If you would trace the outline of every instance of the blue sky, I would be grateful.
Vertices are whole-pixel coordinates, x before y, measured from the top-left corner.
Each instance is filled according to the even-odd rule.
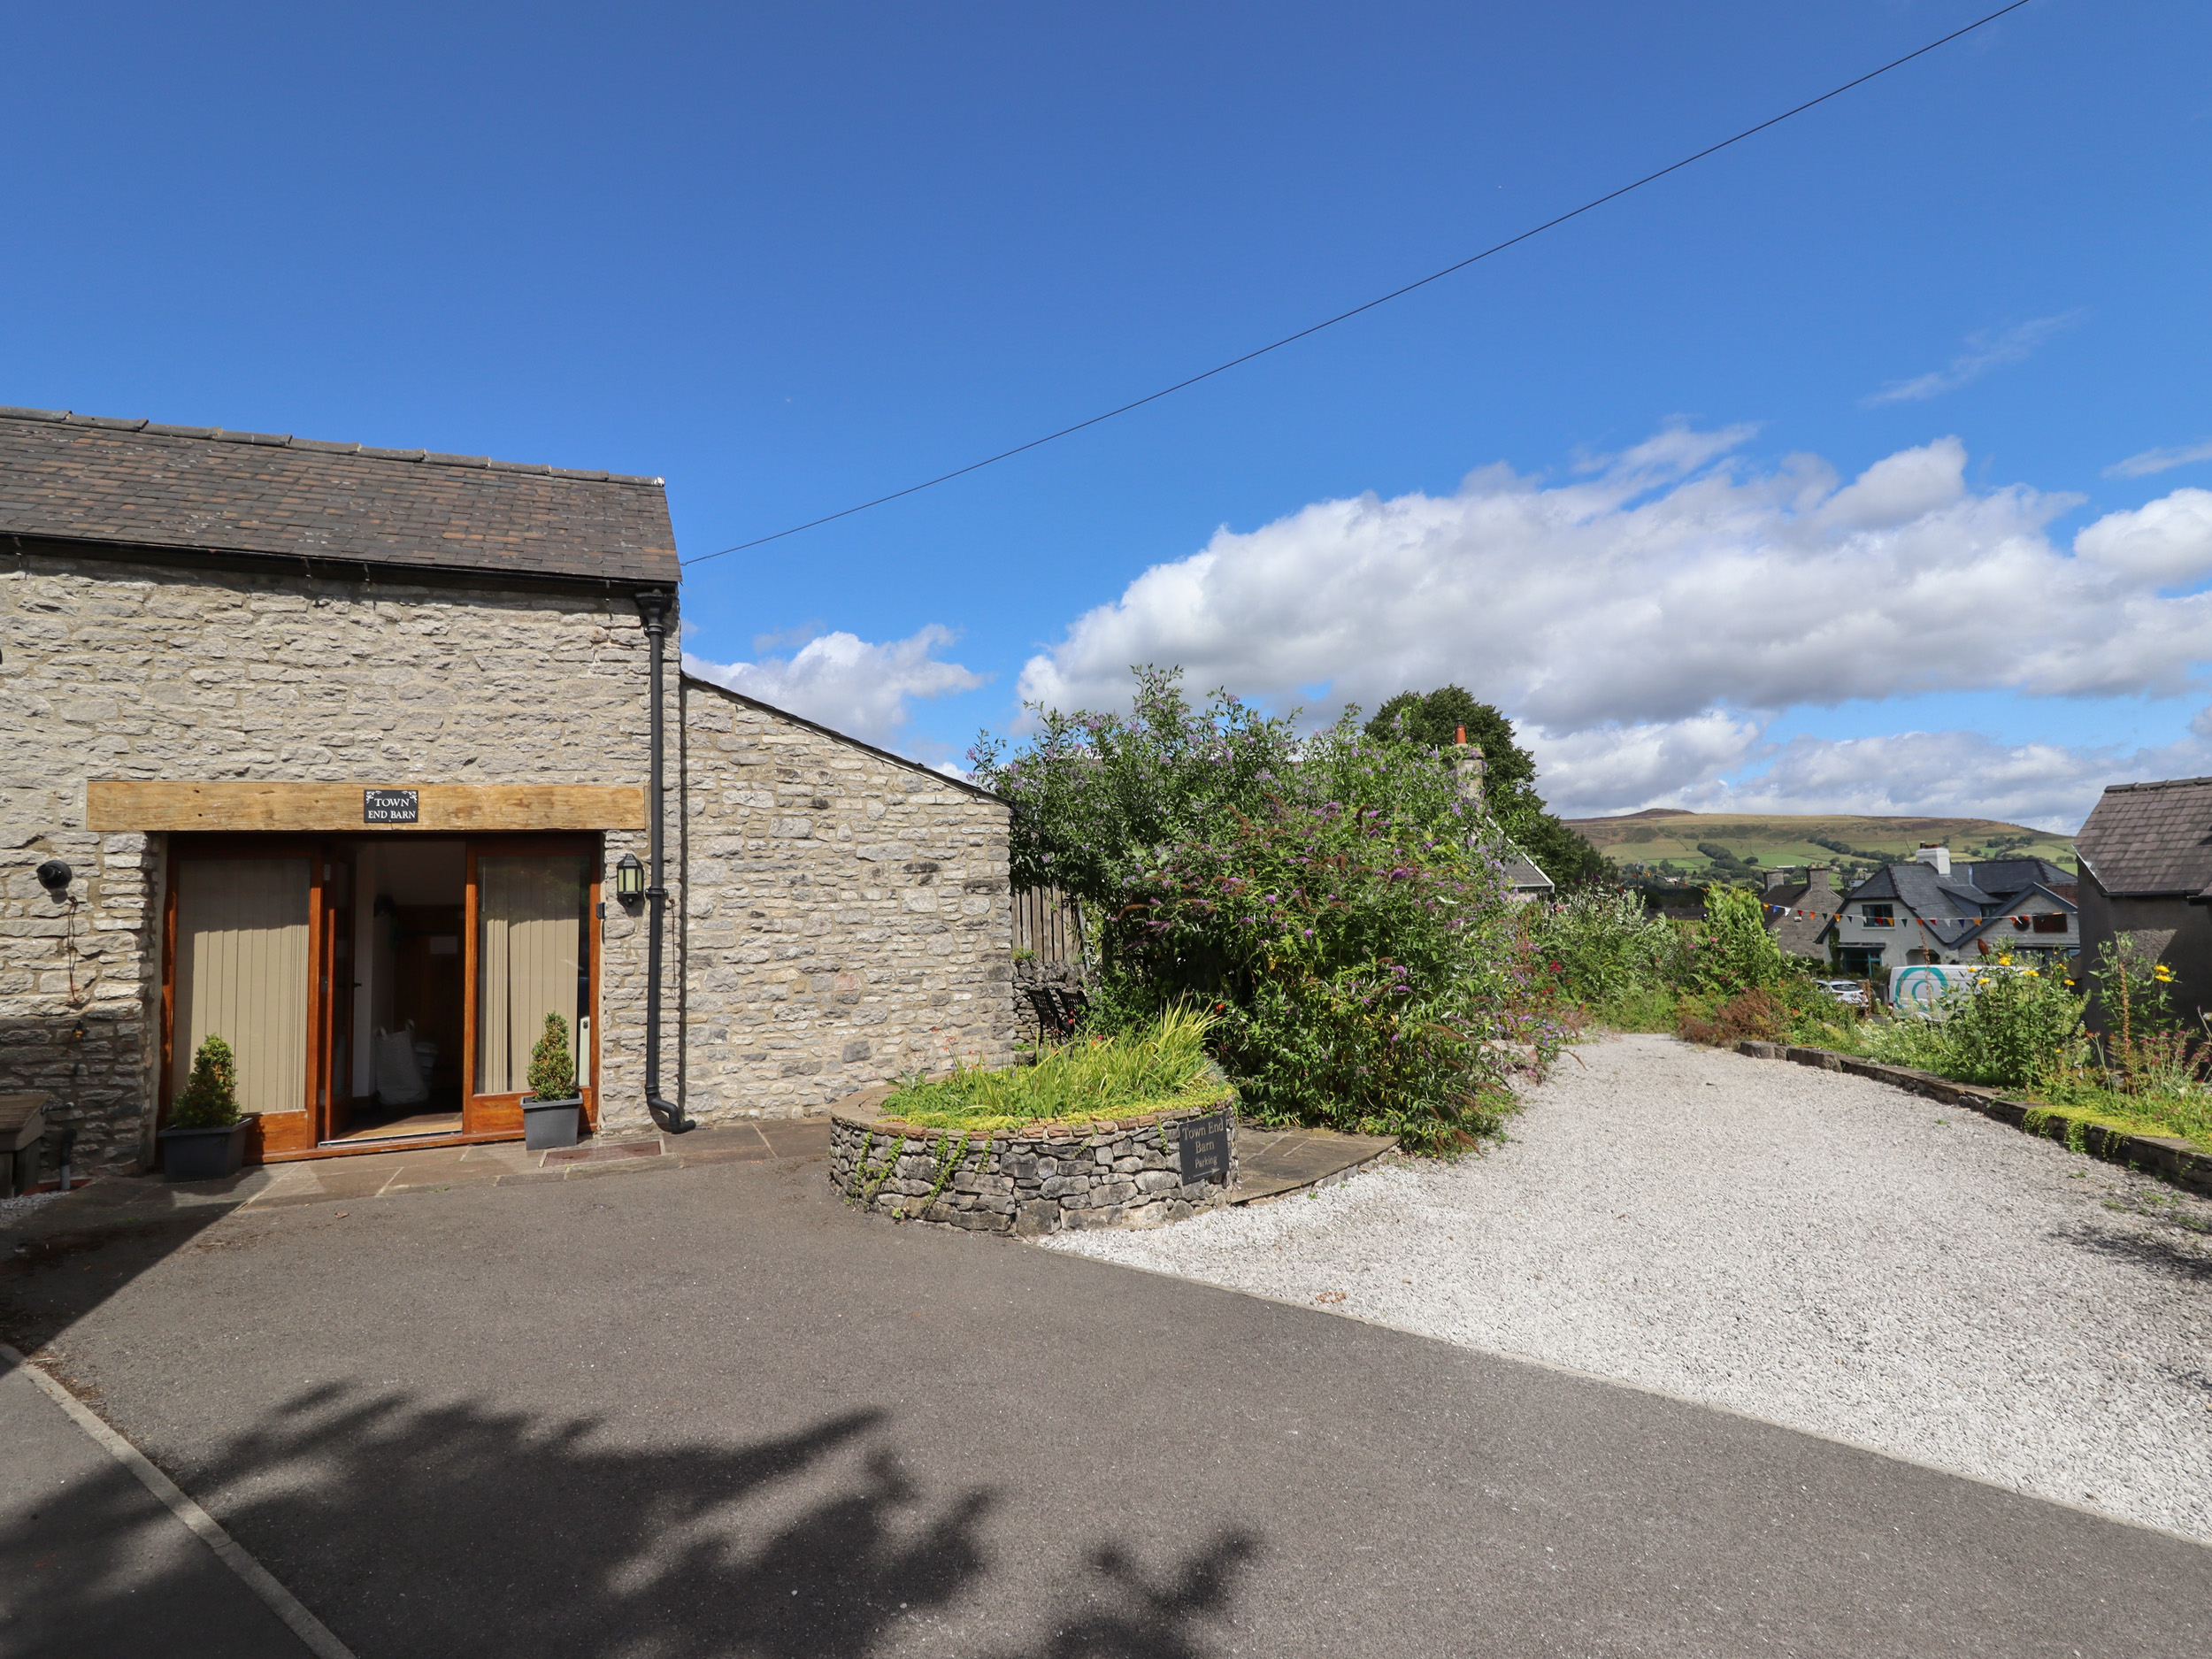
[[[1110,702],[1128,660],[1175,661],[1276,706],[1333,707],[1455,679],[1520,718],[1561,806],[1980,811],[2070,828],[2105,780],[2209,771],[2212,541],[2212,11],[2170,4],[2039,0],[1985,30],[1711,160],[1379,311],[1110,425],[890,506],[690,571],[687,644],[705,671],[934,761],[1017,719],[1021,695]],[[0,290],[0,402],[664,474],[683,552],[695,557],[895,489],[1133,397],[1432,270],[1919,45],[1992,7],[1934,0],[1655,6],[1563,2],[1550,6],[680,7],[15,8],[0,63],[12,120]]]

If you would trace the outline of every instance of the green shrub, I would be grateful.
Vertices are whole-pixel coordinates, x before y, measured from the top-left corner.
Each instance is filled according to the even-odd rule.
[[[2008,1088],[2049,1090],[2079,1070],[2087,1052],[2080,1032],[2084,1000],[2064,979],[2035,968],[2016,967],[2002,956],[1970,982],[1947,994],[1929,1016],[1907,1014],[1856,1024],[1857,1049],[1883,1063],[1908,1066],[1961,1081]]]
[[[172,1102],[170,1125],[178,1128],[225,1128],[237,1122],[241,1115],[235,1094],[236,1081],[234,1056],[227,1042],[219,1035],[210,1034],[197,1048],[185,1084]]]
[[[1175,1006],[1151,1020],[1116,1033],[1079,1037],[1043,1051],[1034,1064],[1004,1070],[962,1069],[941,1079],[906,1081],[884,1104],[886,1114],[928,1127],[992,1131],[1041,1121],[1063,1122],[1124,1117],[1206,1103],[1226,1094],[1211,1075],[1205,1043],[1212,1022],[1207,1015]]]
[[[1540,1061],[1556,1049],[1557,1030],[1537,1011],[1548,993],[1504,892],[1502,864],[1464,834],[1437,834],[1379,808],[1286,807],[1234,825],[1220,838],[1187,843],[1132,878],[1102,932],[1109,1007],[1139,1012],[1148,1002],[1195,996],[1215,1005],[1217,1053],[1237,1085],[1246,1110],[1263,1121],[1294,1121],[1395,1137],[1409,1149],[1440,1151],[1494,1130],[1511,1098],[1503,1080],[1515,1043],[1530,1045]]]
[[[1612,1031],[1626,1033],[1670,1033],[1677,1031],[1678,995],[1671,987],[1662,984],[1637,985],[1584,1006],[1583,1011],[1593,1024]]]
[[[1448,756],[1400,734],[1363,734],[1351,710],[1334,726],[1300,739],[1287,718],[1263,717],[1224,692],[1194,710],[1173,673],[1141,668],[1130,716],[1036,710],[1041,734],[1010,759],[988,738],[971,751],[975,778],[1016,803],[1010,853],[1017,886],[1056,885],[1083,902],[1100,954],[1094,1027],[1127,1030],[1185,1002],[1214,1014],[1210,1047],[1255,1116],[1396,1135],[1409,1148],[1442,1148],[1485,1131],[1509,1101],[1503,1041],[1548,1056],[1558,1034],[1540,1011],[1550,995],[1506,896],[1497,826],[1479,803],[1463,799]]]
[[[1777,987],[1794,972],[1765,925],[1763,902],[1750,888],[1709,887],[1703,936],[1697,946],[1688,972],[1698,987],[1705,991],[1730,995],[1755,988]]]
[[[1662,987],[1671,988],[1682,974],[1686,941],[1674,924],[1648,913],[1640,893],[1590,886],[1572,892],[1562,902],[1532,909],[1527,918],[1529,937],[1537,954],[1556,977],[1561,993],[1575,1002],[1594,1007]]]
[[[2029,1087],[2051,1081],[2080,1054],[2083,1002],[2062,979],[2033,968],[2014,968],[2001,963],[1946,999],[1936,1021],[1945,1074],[1962,1081],[2009,1087]]]
[[[541,1034],[533,1048],[526,1079],[533,1100],[565,1100],[576,1094],[576,1071],[569,1048],[568,1028],[565,1018],[557,1013],[547,1013]]]

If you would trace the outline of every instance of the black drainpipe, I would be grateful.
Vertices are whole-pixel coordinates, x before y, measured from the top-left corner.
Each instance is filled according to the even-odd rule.
[[[633,595],[649,641],[649,927],[646,1002],[646,1102],[656,1125],[668,1133],[682,1133],[697,1126],[686,1118],[682,1104],[664,1099],[660,1091],[661,999],[664,907],[663,826],[664,818],[663,643],[672,595],[663,591],[642,591]]]

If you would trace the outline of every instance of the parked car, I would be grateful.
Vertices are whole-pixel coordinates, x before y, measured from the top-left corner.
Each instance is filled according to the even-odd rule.
[[[1840,1003],[1849,1006],[1863,1008],[1868,1004],[1867,987],[1863,981],[1847,979],[1823,979],[1813,981],[1824,993]]]

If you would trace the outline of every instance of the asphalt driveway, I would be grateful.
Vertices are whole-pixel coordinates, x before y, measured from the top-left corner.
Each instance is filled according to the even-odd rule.
[[[0,1320],[207,1508],[362,1659],[388,1655],[978,1655],[998,1659],[1219,1655],[2173,1655],[2212,1647],[2212,1554],[2198,1545],[1710,1409],[1226,1291],[993,1240],[894,1225],[844,1210],[816,1164],[738,1166],[316,1203],[19,1255],[0,1280]],[[0,1474],[1,1649],[67,1654],[94,1628],[106,1655],[224,1654],[219,1623],[153,1615],[188,1602],[188,1552],[165,1566],[111,1479],[35,1483]]]

